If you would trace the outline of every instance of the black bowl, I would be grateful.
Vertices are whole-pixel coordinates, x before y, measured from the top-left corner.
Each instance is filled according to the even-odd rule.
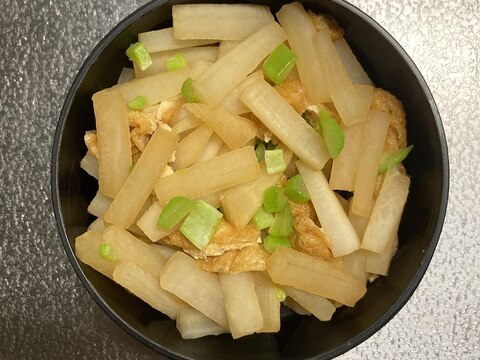
[[[404,164],[412,178],[411,190],[399,231],[399,249],[392,262],[389,276],[380,278],[370,285],[366,296],[353,308],[340,308],[331,322],[320,322],[312,317],[302,317],[287,313],[283,314],[281,331],[277,334],[257,334],[233,341],[229,335],[192,340],[182,340],[173,322],[89,267],[79,262],[73,251],[75,237],[85,231],[91,219],[85,210],[96,191],[96,183],[79,168],[79,163],[86,150],[82,138],[85,131],[95,127],[91,99],[92,94],[115,83],[123,67],[129,65],[124,53],[129,44],[135,41],[138,33],[171,25],[171,9],[173,5],[188,2],[181,0],[156,0],[139,9],[120,23],[99,43],[82,66],[67,97],[60,116],[54,142],[52,161],[52,186],[54,209],[60,234],[68,257],[81,281],[98,304],[119,326],[148,346],[172,358],[217,359],[279,359],[331,358],[349,350],[371,336],[390,320],[408,300],[420,282],[430,262],[440,235],[446,210],[449,172],[446,142],[439,114],[432,96],[424,80],[412,61],[395,40],[373,20],[351,5],[340,0],[304,1],[306,8],[331,14],[345,30],[346,38],[376,85],[392,92],[403,102],[407,114],[409,143],[415,144],[414,150]],[[275,1],[259,1],[270,6],[275,14],[283,3]]]

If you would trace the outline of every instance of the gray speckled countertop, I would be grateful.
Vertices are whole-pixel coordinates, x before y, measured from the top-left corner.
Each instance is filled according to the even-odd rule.
[[[161,357],[129,336],[107,317],[88,294],[75,274],[66,257],[57,233],[50,197],[50,161],[52,141],[59,112],[74,76],[88,53],[117,22],[143,4],[142,0],[127,1],[113,0],[3,0],[0,15],[0,263],[0,359],[30,359],[97,358],[148,359]],[[406,306],[385,327],[361,345],[339,358],[348,359],[480,359],[480,172],[480,66],[480,2],[476,0],[457,1],[419,0],[351,0],[354,4],[374,18],[392,34],[411,56],[430,86],[442,116],[450,152],[451,180],[448,211],[442,235],[432,262],[420,286]]]

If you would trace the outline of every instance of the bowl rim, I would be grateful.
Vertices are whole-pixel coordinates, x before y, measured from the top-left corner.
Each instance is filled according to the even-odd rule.
[[[82,64],[75,77],[66,97],[59,116],[53,141],[51,161],[51,192],[53,209],[59,234],[66,254],[78,277],[91,296],[104,312],[121,328],[140,342],[152,349],[168,357],[179,359],[186,359],[180,354],[162,347],[133,328],[106,303],[89,280],[80,266],[68,237],[62,213],[60,209],[59,174],[59,152],[61,144],[61,139],[69,112],[78,88],[88,71],[108,44],[131,24],[155,8],[169,2],[169,0],[153,0],[140,7],[117,23],[97,44],[89,54]],[[429,87],[414,62],[400,44],[378,23],[371,17],[355,6],[343,0],[328,0],[331,2],[344,8],[367,23],[376,31],[381,34],[398,53],[407,64],[428,100],[438,134],[441,152],[441,159],[443,170],[441,200],[435,228],[430,244],[425,250],[423,260],[406,288],[388,311],[366,329],[352,338],[347,342],[315,358],[329,359],[340,355],[356,347],[377,332],[385,325],[403,308],[419,285],[431,261],[442,231],[448,203],[450,171],[447,142],[439,111]]]

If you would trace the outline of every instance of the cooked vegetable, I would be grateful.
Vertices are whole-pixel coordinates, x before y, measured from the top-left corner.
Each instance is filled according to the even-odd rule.
[[[116,264],[115,261],[108,260],[102,257],[99,252],[99,248],[103,243],[103,239],[101,234],[94,230],[90,230],[75,239],[75,253],[81,262],[90,266],[104,275],[112,279],[113,279],[113,272]]]
[[[385,246],[385,248],[379,253],[374,252],[370,252],[366,255],[365,264],[365,269],[367,273],[373,274],[377,274],[385,276],[388,275],[391,260],[397,248],[398,244],[398,236],[395,235],[394,238],[389,240]]]
[[[223,214],[206,202],[202,200],[198,200],[195,204],[186,218],[180,228],[180,232],[190,240],[195,246],[203,251],[219,227]]]
[[[297,174],[289,178],[286,182],[284,186],[285,195],[291,200],[297,203],[301,204],[306,202],[310,200],[310,195],[306,187],[301,174]]]
[[[182,83],[181,91],[187,103],[198,103],[199,99],[194,90],[192,86],[194,80],[190,77],[185,80],[183,84]]]
[[[162,29],[138,34],[138,38],[143,44],[149,53],[154,53],[164,51],[180,49],[196,46],[211,44],[216,42],[216,40],[180,40],[175,37],[173,27]]]
[[[338,55],[341,60],[344,67],[348,74],[348,75],[353,82],[359,84],[372,85],[372,82],[368,75],[364,70],[362,66],[358,61],[356,57],[345,39],[343,37],[333,42]]]
[[[182,53],[178,52],[175,55],[166,59],[166,67],[167,71],[173,71],[181,69],[186,67],[187,65],[185,58]]]
[[[126,50],[126,54],[130,60],[136,63],[136,64],[142,71],[148,68],[152,63],[152,61],[148,52],[145,47],[141,42],[138,42],[133,44]]]
[[[110,245],[103,243],[99,245],[99,255],[106,260],[112,261],[116,261],[117,260],[117,256],[115,252],[112,249]]]
[[[295,288],[294,287],[284,286],[283,288],[288,296],[295,300],[299,304],[306,310],[322,321],[329,321],[336,309],[334,305],[328,300],[323,297],[318,296]]]
[[[195,202],[185,197],[181,196],[178,196],[171,199],[166,205],[160,214],[157,221],[158,226],[168,230],[172,229],[191,212],[194,208],[196,204]]]
[[[265,211],[264,207],[262,206],[255,214],[252,219],[251,221],[254,226],[259,230],[262,230],[271,226],[273,222],[274,218],[274,216],[270,213]]]
[[[137,222],[137,225],[146,236],[153,242],[155,242],[170,234],[170,233],[176,230],[175,226],[169,230],[164,229],[156,225],[160,215],[163,209],[158,202],[159,201],[155,201]]]
[[[229,92],[219,104],[218,107],[223,110],[232,114],[238,115],[248,113],[249,110],[240,99],[241,95],[246,88],[254,82],[259,79],[263,79],[263,74],[261,70],[249,74],[245,79],[244,79],[234,88]]]
[[[401,149],[394,153],[390,154],[383,154],[380,161],[379,169],[379,173],[381,174],[385,174],[389,169],[394,167],[400,164],[408,155],[412,149],[414,145],[411,145],[406,148]]]
[[[173,25],[175,38],[184,40],[189,39],[241,40],[244,40],[254,32],[269,23],[274,22],[273,17],[268,7],[264,6],[247,4],[189,4],[187,5],[177,5],[173,6],[172,11]]]
[[[280,330],[280,301],[282,300],[277,297],[277,288],[276,286],[265,272],[254,272],[253,277],[255,289],[262,314],[263,320],[263,325],[261,329],[257,330],[257,332],[276,332]]]
[[[225,307],[224,298],[217,275],[200,269],[194,259],[182,252],[176,252],[169,260],[163,268],[160,277],[160,286],[178,297],[226,329],[229,329],[229,324]]]
[[[127,229],[132,224],[141,208],[152,191],[156,180],[158,179],[164,169],[166,164],[170,159],[177,142],[177,135],[171,132],[159,128],[155,132],[148,143],[144,151],[117,196],[116,196],[104,217],[107,222],[120,225]]]
[[[146,97],[142,95],[139,95],[133,99],[129,101],[128,101],[127,105],[130,109],[135,110],[141,110],[145,109],[146,105],[147,105],[148,101]]]
[[[282,172],[286,169],[287,165],[284,160],[283,149],[276,149],[274,150],[267,150],[264,152],[264,156],[267,172],[269,174],[275,174],[281,172]]]
[[[203,125],[198,127],[185,137],[179,142],[176,148],[175,157],[175,161],[173,165],[176,169],[180,169],[185,168],[192,165],[198,160],[209,141],[213,133],[212,129],[205,125]]]
[[[281,44],[268,56],[263,65],[263,71],[266,76],[273,82],[277,85],[280,85],[287,77],[295,65],[297,57],[285,44]]]
[[[97,217],[103,217],[105,213],[106,213],[112,202],[112,199],[104,195],[99,191],[98,190],[95,196],[92,200],[87,209],[88,213],[89,213]]]
[[[333,159],[337,158],[341,152],[344,146],[345,136],[343,131],[341,127],[333,117],[327,112],[321,110],[319,114],[319,119],[317,123],[317,130],[324,140],[325,145],[330,155]]]
[[[219,335],[228,331],[196,309],[189,307],[182,307],[177,315],[176,322],[176,326],[183,339],[194,339],[211,335]]]
[[[130,144],[130,137],[127,110],[125,100],[121,93],[113,91],[108,91],[104,90],[96,93],[92,97],[96,121],[98,144],[99,187],[100,192],[106,196],[113,198],[116,196],[129,175],[129,169],[132,163],[132,158]]]
[[[328,153],[321,138],[283,98],[279,94],[276,90],[263,80],[258,80],[248,87],[240,97],[245,104],[280,141],[284,144],[306,163],[316,169],[320,170],[325,164],[329,157]]]
[[[285,195],[285,191],[282,187],[272,186],[264,191],[263,196],[263,204],[265,211],[270,212],[277,212],[283,210],[288,204],[288,199]]]
[[[286,237],[290,236],[293,231],[293,216],[290,207],[287,202],[287,205],[281,210],[275,213],[273,224],[269,227],[268,233],[277,237]]]
[[[283,236],[278,236],[272,235],[270,234],[265,237],[263,241],[263,244],[265,248],[270,254],[274,253],[275,250],[280,247],[284,247],[291,248],[292,246],[290,241],[287,237]]]
[[[99,169],[98,160],[87,151],[87,152],[80,162],[80,167],[84,170],[91,176],[98,180],[99,174]]]

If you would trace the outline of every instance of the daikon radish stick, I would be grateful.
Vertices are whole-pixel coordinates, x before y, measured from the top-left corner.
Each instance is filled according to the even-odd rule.
[[[115,268],[113,275],[114,281],[122,286],[154,308],[167,315],[172,319],[175,319],[181,308],[185,306],[185,303],[167,291],[161,288],[157,276],[144,269],[136,263],[132,261],[120,261]]]
[[[98,180],[99,175],[99,171],[98,160],[87,151],[87,152],[80,162],[80,167],[84,170],[91,176]]]
[[[205,161],[215,157],[216,156],[220,154],[222,149],[225,144],[220,137],[216,134],[212,134],[207,144],[197,160],[197,162]]]
[[[119,84],[127,82],[132,80],[135,79],[135,74],[134,69],[130,68],[123,68],[121,72],[117,81],[117,84]]]
[[[373,85],[373,84],[369,77],[359,62],[345,39],[343,37],[333,42],[334,46],[341,61],[351,80],[355,83],[360,84]]]
[[[403,175],[396,167],[388,171],[381,188],[364,235],[362,243],[362,248],[375,252],[380,253],[384,250],[388,242],[392,240],[397,233],[404,206],[406,202],[408,195],[410,183],[410,179],[407,175]]]
[[[369,221],[369,217],[365,217],[357,215],[352,212],[351,206],[350,207],[348,213],[348,215],[349,219],[357,234],[359,238],[359,239],[363,239],[364,234],[368,223]],[[351,201],[350,204],[351,205]]]
[[[276,286],[265,272],[253,272],[253,276],[255,288],[263,318],[263,327],[256,332],[276,332],[280,330],[280,301],[277,295],[277,288]]]
[[[120,225],[127,229],[131,225],[153,189],[155,183],[162,173],[174,150],[177,140],[177,135],[161,128],[157,128],[146,147],[119,193],[112,203],[104,218],[107,222]]]
[[[336,109],[345,125],[352,125],[358,122],[364,121],[370,108],[371,98],[365,98],[360,95],[345,69],[337,53],[334,45],[329,35],[328,30],[320,30],[314,37],[314,46],[322,68],[326,77],[330,94]]]
[[[194,129],[203,124],[204,124],[203,121],[198,118],[189,112],[184,117],[176,122],[176,124],[172,127],[172,131],[180,135],[184,132]]]
[[[283,303],[292,310],[296,313],[300,315],[311,315],[311,313],[305,309],[292,298],[291,297],[287,297]]]
[[[218,104],[236,86],[261,63],[261,61],[286,39],[285,33],[278,23],[272,22],[260,29],[244,40],[229,52],[220,58],[208,69],[196,79],[193,83],[194,90],[202,102],[213,106]]]
[[[175,38],[184,40],[189,39],[207,39],[230,40],[243,40],[262,27],[269,23],[275,22],[270,10],[267,6],[245,4],[190,4],[186,5],[173,5],[172,12],[173,26]]]
[[[75,253],[79,260],[113,280],[113,273],[116,263],[114,260],[108,260],[100,256],[99,248],[103,241],[102,235],[98,232],[94,230],[89,230],[75,239]]]
[[[288,296],[292,298],[306,310],[312,314],[317,318],[322,321],[329,321],[336,310],[335,306],[328,300],[323,297],[319,296],[288,286],[281,287]]]
[[[221,288],[224,297],[228,320],[231,333],[234,339],[251,334],[259,330],[263,327],[263,318],[253,280],[253,276],[251,272],[242,272],[237,274],[223,273],[218,273]]]
[[[151,247],[157,254],[165,259],[165,263],[178,251],[168,246],[159,244],[152,244]]]
[[[316,31],[308,15],[301,4],[297,3],[292,3],[287,5],[282,6],[281,10],[276,14],[279,22],[286,33],[289,45],[297,57],[296,67],[301,81],[304,86],[306,95],[310,103],[325,103],[330,101],[330,96],[326,81],[326,76],[323,71],[313,45],[313,39]]]
[[[124,96],[120,93],[115,91],[104,91],[96,92],[92,97],[95,114],[98,144],[99,186],[100,191],[105,195],[112,198],[116,196],[129,174],[129,170],[132,163],[131,147],[130,142],[130,133],[128,120],[127,109]]]
[[[242,41],[231,40],[233,41],[223,40],[225,41],[220,41],[219,46],[219,48],[218,59],[226,54],[241,42]]]
[[[104,195],[99,191],[98,190],[95,196],[92,200],[87,209],[88,213],[89,213],[97,217],[103,217],[106,212],[111,204],[112,200],[111,198],[107,197]]]
[[[175,161],[172,166],[176,169],[182,169],[187,167],[191,165],[198,159],[209,140],[214,130],[205,125],[203,125],[198,127],[189,134],[179,142],[176,149],[175,157]]]
[[[366,263],[368,255],[366,250],[360,249],[343,257],[343,269],[348,272],[360,279],[366,285],[368,278],[366,268]]]
[[[376,178],[378,173],[378,169],[390,121],[390,117],[387,113],[371,110],[363,132],[362,144],[355,183],[354,190],[354,196],[352,204],[352,212],[357,215],[368,217],[370,215],[372,198]]]
[[[342,125],[345,137],[344,147],[337,158],[333,160],[329,183],[331,188],[335,190],[339,190],[354,191],[355,179],[358,167],[358,163],[361,151],[363,137],[363,133],[365,122],[349,126]]]
[[[217,46],[204,46],[200,47],[192,47],[179,50],[180,49],[175,50],[165,51],[150,54],[152,61],[152,65],[143,71],[134,62],[135,78],[141,78],[153,75],[158,73],[167,71],[166,62],[168,58],[174,57],[178,52],[183,56],[187,65],[191,65],[200,60],[207,61],[212,63],[216,61],[218,57],[219,47]]]
[[[155,242],[170,234],[174,231],[178,230],[178,228],[174,228],[169,230],[164,229],[156,225],[160,214],[163,209],[156,200],[137,222],[137,224],[139,227],[152,242]]]
[[[243,92],[241,99],[244,103],[262,122],[275,136],[301,159],[312,168],[321,170],[330,157],[327,151],[320,135],[311,127],[302,118],[280,95],[277,91],[264,80],[257,80]]]
[[[356,250],[360,247],[360,241],[344,210],[333,192],[330,188],[322,171],[316,171],[307,166],[301,161],[297,161],[296,164],[300,174],[302,174],[305,185],[309,192],[318,218],[326,235],[330,249],[335,257],[346,255]]]
[[[166,261],[165,257],[161,256],[152,248],[153,244],[148,244],[142,241],[127,231],[115,225],[111,225],[104,230],[103,235],[103,241],[111,246],[119,261],[133,261],[147,271],[157,276],[159,275],[162,268]]]
[[[184,253],[178,252],[172,256],[164,267],[160,275],[160,283],[161,287],[175,295],[226,329],[229,329],[229,325],[223,295],[217,274],[208,272],[199,268],[196,261]]]
[[[221,205],[221,199],[223,196],[224,191],[221,190],[219,191],[203,195],[197,198],[196,200],[202,200],[208,203],[214,207],[218,209]]]
[[[272,254],[267,261],[267,270],[274,283],[281,285],[291,286],[325,298],[337,301],[348,306],[354,306],[357,301],[366,293],[366,287],[358,278],[334,265],[319,259],[292,249],[281,247]]]
[[[170,98],[180,93],[182,85],[184,82],[190,75],[192,68],[188,66],[185,68],[180,70],[169,72],[164,72],[116,85],[110,88],[109,91],[117,91],[124,95],[125,101],[129,101],[140,95],[145,96],[147,100],[147,106],[153,105]]]
[[[185,104],[184,107],[207,124],[232,150],[244,146],[247,142],[255,137],[257,132],[257,127],[254,122],[246,118],[226,112],[218,108],[214,108],[204,104]]]
[[[143,43],[143,44],[149,53],[154,53],[164,51],[179,49],[210,44],[217,42],[216,40],[180,40],[175,38],[174,34],[173,27],[141,33],[138,34],[138,40]]]
[[[256,71],[248,76],[237,85],[221,102],[218,106],[221,109],[227,112],[234,114],[243,114],[249,112],[249,110],[243,103],[240,99],[240,97],[244,90],[255,81],[259,79],[263,79],[263,71]]]
[[[99,232],[101,234],[102,234],[104,230],[104,229],[109,225],[104,222],[103,218],[97,218],[89,225],[88,229],[89,231],[92,230]]]
[[[260,171],[253,147],[243,147],[221,155],[206,161],[198,163],[188,168],[180,170],[169,176],[159,179],[155,185],[155,192],[161,206],[175,196],[185,196],[193,199],[246,182],[250,181],[260,176]]]
[[[222,201],[222,205],[226,219],[237,229],[241,229],[245,227],[262,205],[263,199],[263,195],[266,189],[277,184],[282,176],[282,172],[275,174],[269,175],[266,170],[265,163],[262,161],[260,165],[261,171],[261,175],[256,179],[246,183],[230,188],[223,194]]]
[[[369,252],[366,258],[366,271],[371,274],[388,275],[388,271],[390,266],[391,259],[392,259],[396,251],[398,244],[398,236],[395,235],[393,239],[389,240],[384,249],[381,253]]]
[[[219,335],[228,332],[228,331],[196,309],[189,307],[183,307],[177,315],[176,326],[183,339],[194,339],[211,335]]]

